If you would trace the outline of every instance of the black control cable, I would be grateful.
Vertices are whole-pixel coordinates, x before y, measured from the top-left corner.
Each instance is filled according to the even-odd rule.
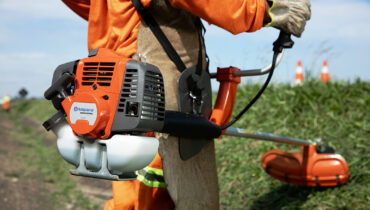
[[[256,95],[253,98],[244,108],[235,118],[226,125],[221,127],[220,126],[221,130],[227,129],[229,127],[239,120],[250,108],[260,97],[263,93],[269,84],[273,74],[275,68],[276,62],[277,57],[279,53],[278,52],[274,52],[273,58],[272,65],[267,78],[266,79],[263,85]]]
[[[294,44],[294,43],[291,39],[291,35],[282,31],[281,30],[278,38],[273,44],[273,53],[274,51],[271,67],[268,76],[263,85],[256,95],[254,97],[238,115],[231,121],[227,124],[219,128],[223,130],[228,128],[240,119],[260,97],[263,93],[269,84],[276,66],[276,62],[278,55],[282,52],[284,48],[292,48]]]

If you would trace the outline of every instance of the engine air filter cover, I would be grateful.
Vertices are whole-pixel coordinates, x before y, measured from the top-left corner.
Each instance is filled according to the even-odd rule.
[[[68,109],[67,114],[69,123],[71,127],[74,132],[80,135],[86,135],[92,138],[97,138],[97,137],[105,134],[105,129],[108,123],[110,117],[109,106],[107,102],[103,99],[98,97],[95,95],[82,92],[83,93],[77,93],[74,95],[67,98],[68,100],[63,101],[63,106]]]

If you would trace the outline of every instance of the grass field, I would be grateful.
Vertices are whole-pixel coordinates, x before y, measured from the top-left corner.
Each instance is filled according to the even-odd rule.
[[[312,80],[299,87],[292,87],[288,85],[271,85],[262,97],[240,121],[234,126],[248,129],[273,133],[305,139],[322,138],[326,144],[335,148],[337,153],[341,154],[347,161],[349,167],[350,175],[348,183],[340,187],[323,189],[300,187],[282,183],[271,178],[264,172],[260,165],[260,156],[271,148],[297,151],[298,147],[282,145],[270,142],[265,142],[248,139],[226,138],[217,141],[216,146],[219,182],[220,200],[222,209],[368,209],[370,205],[370,116],[369,112],[370,98],[370,83],[358,80],[352,83],[344,82],[335,82],[326,84]],[[35,119],[39,122],[45,120],[54,112],[51,104],[43,100],[35,100],[17,103],[13,110]],[[245,105],[258,90],[260,85],[248,84],[240,88],[237,99],[235,113],[242,109]]]

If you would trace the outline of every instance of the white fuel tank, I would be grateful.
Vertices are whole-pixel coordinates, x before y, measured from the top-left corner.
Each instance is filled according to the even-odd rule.
[[[73,170],[73,174],[77,175],[114,180],[124,180],[124,177],[119,177],[127,173],[132,173],[145,167],[154,159],[158,149],[159,141],[153,137],[126,135],[114,135],[109,139],[102,139],[88,140],[74,135],[73,131],[65,119],[63,119],[51,129],[57,135],[57,145],[60,155],[68,162],[77,167],[77,169]]]

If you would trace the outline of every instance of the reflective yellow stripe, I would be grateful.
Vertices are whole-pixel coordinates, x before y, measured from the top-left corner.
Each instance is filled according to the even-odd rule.
[[[144,184],[150,187],[165,188],[166,186],[166,184],[164,182],[154,181],[149,180],[145,179],[145,177],[141,175],[136,172],[137,176],[137,179],[143,183]]]
[[[163,176],[163,171],[162,169],[158,169],[149,167],[146,167],[142,170],[144,170],[148,173],[155,174],[161,176]]]
[[[137,179],[146,185],[150,187],[156,187],[165,188],[166,186],[166,185],[163,178],[163,170],[150,167],[145,167],[145,168],[139,171],[136,171],[137,177]]]

